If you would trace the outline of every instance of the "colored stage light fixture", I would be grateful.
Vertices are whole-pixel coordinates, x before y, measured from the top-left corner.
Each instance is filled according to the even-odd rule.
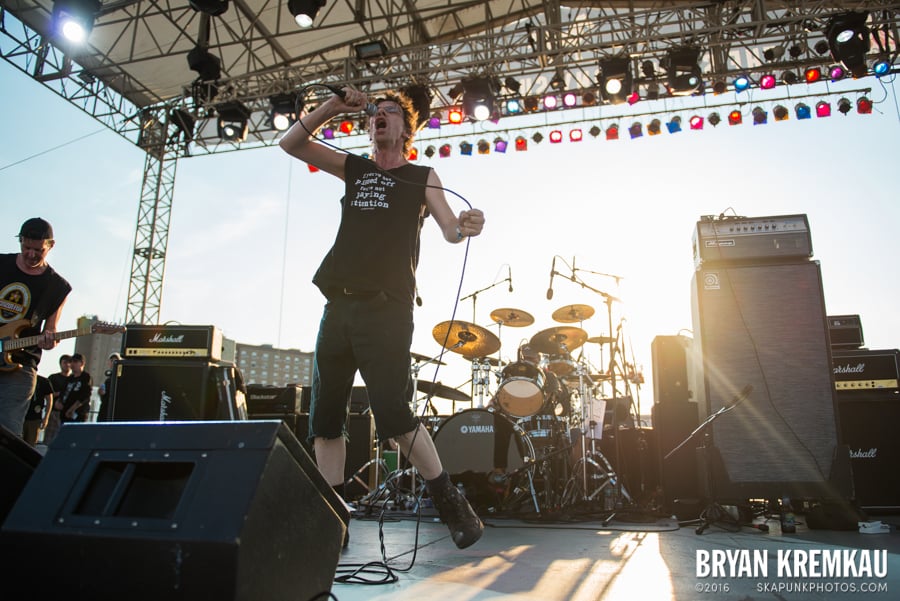
[[[297,119],[296,111],[297,109],[297,97],[292,94],[279,94],[269,97],[271,107],[270,118],[272,126],[276,131],[286,131]]]
[[[415,161],[418,160],[418,150],[416,147],[412,147],[409,152],[407,156],[407,160],[411,161]]]
[[[456,125],[461,124],[464,118],[463,112],[460,107],[451,107],[448,112],[448,123]]]
[[[681,122],[681,116],[674,116],[670,121],[666,123],[667,130],[671,134],[677,133],[682,131]]]
[[[482,121],[494,118],[497,110],[495,99],[498,87],[495,79],[488,77],[471,77],[463,80],[464,91],[462,100],[463,112],[470,119],[474,121]]]
[[[629,132],[631,139],[636,139],[634,138],[642,137],[643,134],[642,129],[642,124],[639,122],[634,122],[629,128]]]
[[[460,154],[466,156],[471,156],[473,148],[473,145],[467,141],[464,141],[459,144]]]
[[[335,136],[335,131],[332,127],[327,127],[322,130],[323,134],[323,138],[327,140],[334,140]]]
[[[817,67],[808,67],[804,72],[804,77],[807,84],[815,83],[821,80],[822,75],[821,70]]]
[[[588,90],[582,93],[582,104],[585,106],[592,106],[597,104],[597,95],[592,91]]]
[[[605,136],[607,140],[619,140],[619,129],[617,125],[612,125],[605,131]]]
[[[554,95],[546,95],[543,99],[542,103],[545,110],[553,110],[557,108],[559,104],[558,98]]]
[[[708,123],[714,127],[715,127],[721,122],[721,118],[718,112],[711,112],[707,118]]]
[[[549,135],[549,139],[551,143],[560,143],[563,138],[563,133],[559,130],[552,130]]]
[[[452,147],[447,142],[439,147],[438,152],[440,158],[446,158],[450,156],[452,151]]]
[[[568,92],[563,95],[562,100],[563,106],[570,108],[577,106],[577,101],[578,97],[576,93],[572,92]]]
[[[495,152],[502,153],[506,152],[508,146],[508,142],[502,138],[498,137],[494,139],[494,148]]]
[[[85,42],[92,32],[97,14],[101,7],[101,2],[97,0],[56,0],[53,4],[51,19],[52,27],[55,35],[75,44],[81,44]]]
[[[652,136],[657,135],[661,133],[661,120],[654,118],[649,123],[647,127],[647,133]]]
[[[326,0],[288,0],[288,7],[289,11],[293,16],[296,24],[300,27],[305,29],[311,27],[320,9],[325,6]]]
[[[857,101],[857,112],[860,114],[871,114],[873,109],[873,104],[871,100],[864,96],[861,96]]]
[[[795,107],[795,113],[798,120],[809,119],[811,118],[811,110],[809,106],[803,103],[798,103]]]
[[[815,105],[816,112],[816,116],[820,118],[830,117],[831,113],[831,104],[825,101],[820,101]]]
[[[319,169],[315,166],[311,164],[308,163],[307,165],[309,173],[315,173],[319,171]]]
[[[532,136],[532,141],[537,144],[541,143],[543,141],[544,137],[540,132],[535,132]]]
[[[856,78],[862,77],[867,74],[866,56],[870,47],[870,32],[866,24],[868,12],[850,11],[833,15],[825,26],[825,35],[833,58],[838,61]]]
[[[441,125],[441,119],[440,114],[436,114],[430,117],[428,121],[428,125],[427,125],[429,129],[440,129]]]
[[[661,62],[661,66],[667,71],[667,82],[669,91],[672,95],[679,96],[691,95],[702,91],[703,84],[702,79],[702,74],[699,64],[700,49],[695,47],[685,47],[670,50]]]
[[[535,112],[539,109],[540,105],[540,101],[538,97],[534,96],[529,96],[524,99],[523,106],[526,112]]]
[[[590,128],[588,132],[591,136],[595,138],[599,136],[602,132],[601,128],[596,125],[595,125]]]
[[[344,120],[340,122],[338,130],[342,133],[348,135],[352,133],[354,128],[352,121],[348,120]]]
[[[515,151],[527,151],[528,143],[527,139],[523,136],[520,135],[515,138]]]
[[[798,82],[798,77],[796,73],[792,71],[785,71],[781,77],[782,82],[788,85],[792,85]]]
[[[601,96],[608,104],[619,104],[626,101],[627,97],[633,92],[633,77],[629,55],[607,58],[599,60],[600,71],[598,75],[598,80]]]
[[[741,74],[736,77],[733,81],[734,90],[737,93],[743,92],[749,88],[751,84],[750,78],[745,74]]]
[[[633,105],[640,101],[640,97],[639,92],[635,91],[630,95],[629,95],[627,99],[626,99],[629,105]]]
[[[776,105],[773,109],[773,115],[776,122],[786,120],[789,118],[789,112],[787,108],[782,105]]]
[[[738,125],[742,123],[742,113],[736,109],[729,112],[728,117],[728,121],[729,125]]]
[[[230,101],[216,105],[217,119],[217,131],[220,139],[227,141],[240,142],[247,138],[250,110],[238,101]]]
[[[753,123],[754,125],[767,124],[767,112],[761,107],[757,106],[752,111]]]
[[[852,107],[852,103],[845,96],[839,99],[837,106],[837,110],[842,114],[846,115],[851,111]]]
[[[486,139],[480,139],[477,143],[477,152],[481,155],[485,155],[490,153],[490,145]]]
[[[702,130],[704,125],[704,117],[697,115],[693,115],[689,121],[689,125],[691,130]]]
[[[428,146],[427,146],[424,152],[425,156],[429,158],[432,158],[437,151],[437,150],[434,145],[430,145]]]
[[[891,69],[891,65],[889,61],[885,59],[879,59],[874,63],[872,68],[873,72],[876,77],[881,77],[889,73]]]
[[[357,59],[361,61],[374,61],[383,57],[388,53],[388,48],[383,40],[375,40],[359,44],[358,44],[353,47]],[[326,1],[322,0],[322,5],[323,7]]]
[[[570,142],[578,142],[582,141],[583,137],[583,132],[580,128],[576,128],[569,131],[569,138]]]
[[[761,89],[773,89],[776,85],[776,77],[772,74],[765,74],[760,77],[759,84]]]
[[[713,84],[712,88],[714,95],[718,95],[723,93],[727,91],[727,83],[723,80],[716,80]]]
[[[846,73],[843,67],[839,65],[835,65],[829,68],[829,77],[832,82],[838,81],[844,78]]]
[[[507,114],[512,115],[518,114],[522,112],[523,108],[521,102],[518,98],[511,98],[506,101],[506,110]]]

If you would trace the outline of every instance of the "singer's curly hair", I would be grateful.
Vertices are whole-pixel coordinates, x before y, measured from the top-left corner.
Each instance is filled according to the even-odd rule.
[[[382,102],[387,101],[393,102],[400,106],[404,113],[405,130],[408,135],[404,142],[403,148],[406,155],[408,155],[413,145],[413,138],[417,129],[418,118],[418,114],[412,103],[411,99],[401,92],[388,92],[374,100],[373,104],[376,106]]]

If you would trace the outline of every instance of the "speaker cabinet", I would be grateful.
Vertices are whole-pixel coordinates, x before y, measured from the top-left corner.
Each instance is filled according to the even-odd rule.
[[[32,476],[4,524],[0,541],[4,566],[15,578],[5,578],[6,593],[18,585],[23,593],[8,598],[122,599],[161,600],[225,599],[254,601],[310,599],[331,588],[349,515],[294,436],[278,421],[186,422],[169,424],[113,423],[65,425]],[[42,557],[58,558],[50,574]]]
[[[236,386],[238,375],[234,366],[208,362],[183,359],[167,359],[163,360],[128,360],[117,363],[111,381],[112,421],[173,421],[246,419],[246,404],[239,401],[244,395],[238,393]]]
[[[347,445],[347,451],[345,465],[345,482],[349,481],[355,473],[373,458],[375,434],[374,420],[371,414],[351,414],[347,425],[349,438]],[[365,486],[354,480],[349,482],[345,488],[345,495],[348,500],[356,499],[364,495],[375,485],[374,478],[374,468],[364,478]],[[308,440],[309,414],[298,414],[296,435],[310,455],[314,455],[311,443]]]
[[[22,439],[21,435],[16,435],[3,426],[0,426],[0,483],[0,525],[2,523],[41,460],[42,455]]]
[[[691,344],[691,340],[683,336],[656,336],[651,343],[651,354],[653,375],[654,397],[654,404],[686,404],[690,398],[690,393],[688,377],[688,349]]]
[[[838,392],[838,412],[842,442],[849,447],[855,496],[858,505],[871,511],[900,509],[900,480],[896,476],[896,467],[900,462],[900,441],[897,436],[897,426],[900,422],[900,392],[892,391]]]
[[[695,448],[704,442],[699,436],[685,442],[698,426],[698,415],[695,403],[672,404],[668,403],[657,403],[652,408],[652,424],[658,440],[658,456],[660,479],[665,509],[673,511],[676,499],[697,499],[702,495],[698,480],[698,467]],[[684,443],[677,451],[669,455],[674,449]]]
[[[712,442],[722,461],[712,460],[712,497],[763,498],[783,496],[818,498],[849,493],[850,473],[832,473],[838,439],[836,428],[834,382],[825,316],[820,267],[816,261],[791,263],[731,264],[707,265],[695,272],[692,284],[693,346],[698,358],[698,406],[701,420],[730,406],[708,427]],[[751,385],[750,395],[739,404],[740,391]],[[829,482],[841,485],[841,491],[834,490]]]

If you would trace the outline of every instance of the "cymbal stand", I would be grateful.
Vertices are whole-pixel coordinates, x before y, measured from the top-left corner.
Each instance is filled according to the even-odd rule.
[[[472,397],[476,408],[482,409],[485,405],[484,401],[485,396],[489,396],[489,392],[491,369],[489,357],[475,358],[471,359],[472,365],[472,386],[473,390]]]

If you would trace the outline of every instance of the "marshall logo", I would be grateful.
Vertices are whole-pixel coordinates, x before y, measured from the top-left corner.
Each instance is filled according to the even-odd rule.
[[[850,459],[876,459],[878,450],[878,449],[874,447],[867,450],[858,449],[850,451]]]
[[[157,333],[147,341],[148,343],[169,344],[179,344],[183,343],[184,339],[184,334],[178,335],[164,335]]]
[[[842,374],[860,374],[865,372],[865,368],[866,366],[865,362],[861,362],[855,365],[852,365],[849,363],[842,365],[838,365],[834,366],[833,370],[835,375]]]

